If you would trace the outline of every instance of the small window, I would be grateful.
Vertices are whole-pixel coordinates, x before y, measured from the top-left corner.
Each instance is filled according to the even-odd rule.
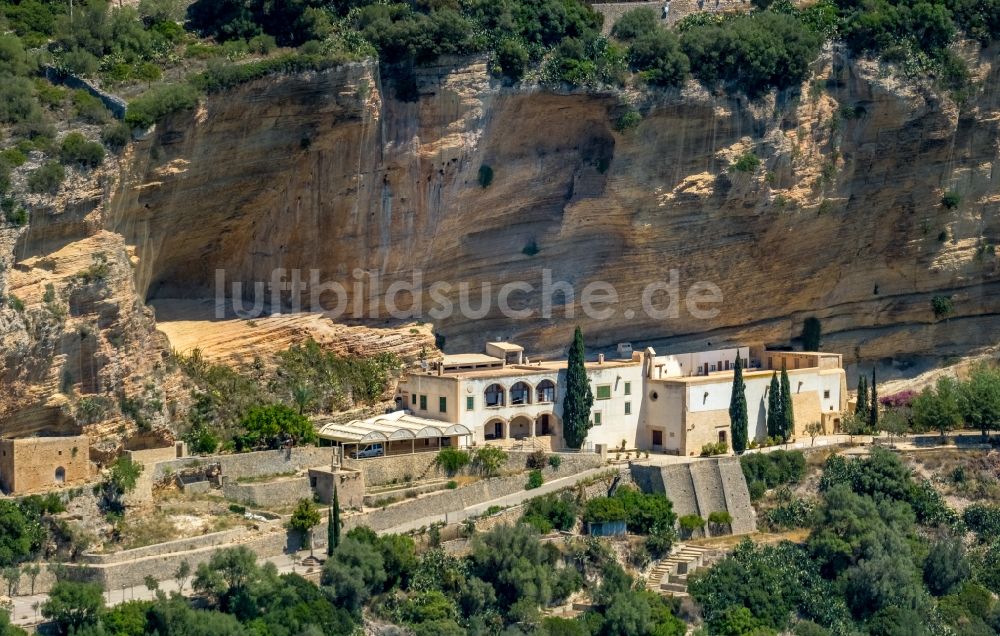
[[[448,412],[447,411],[447,398],[445,397],[439,397],[439,412],[444,413]]]
[[[624,395],[628,396],[631,395],[631,382],[627,381],[624,384]]]
[[[611,399],[611,385],[598,385],[596,388],[596,400],[604,400]]]
[[[467,396],[466,399],[466,411],[470,411],[474,410],[474,397],[472,396]]]
[[[595,411],[593,414],[593,421],[595,426],[600,426],[602,423],[602,415],[600,411]]]
[[[419,397],[420,402],[419,406],[420,410],[426,410],[427,408],[427,396],[425,395],[420,395],[420,399]]]
[[[824,399],[829,399],[830,397],[830,390],[824,390],[824,395],[823,393]]]
[[[631,413],[631,402],[626,401],[624,405],[624,414],[626,415],[630,415]]]
[[[417,403],[417,394],[411,394],[411,405],[415,406]]]
[[[658,398],[658,393],[655,391],[654,391],[650,393],[650,398],[652,401],[656,401]]]

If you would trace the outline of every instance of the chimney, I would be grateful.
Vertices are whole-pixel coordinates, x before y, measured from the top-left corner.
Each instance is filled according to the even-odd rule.
[[[443,373],[443,362],[439,362],[437,366],[437,375],[442,377]]]
[[[599,353],[598,356],[598,364],[603,364],[604,362],[604,355],[603,353]]]

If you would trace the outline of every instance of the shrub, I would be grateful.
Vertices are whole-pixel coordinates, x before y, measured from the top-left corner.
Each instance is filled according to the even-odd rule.
[[[73,92],[73,104],[77,117],[89,123],[100,124],[107,122],[110,116],[109,112],[102,101],[85,90],[80,89]]]
[[[704,519],[698,515],[694,514],[688,514],[680,517],[678,521],[682,538],[689,538],[694,535],[694,533],[703,529],[706,523]]]
[[[967,507],[963,513],[963,520],[968,528],[974,532],[982,543],[993,543],[1000,538],[1000,506],[981,504],[976,503]]]
[[[653,32],[643,35],[634,41],[628,52],[630,67],[634,70],[640,72],[640,77],[651,85],[666,87],[682,85],[690,70],[690,61],[680,48],[679,40],[673,32],[658,28]]]
[[[749,492],[751,500],[754,501],[758,500],[763,497],[767,489],[766,483],[760,480],[755,480],[749,483]]]
[[[741,465],[747,481],[752,486],[756,482],[761,482],[764,488],[771,488],[790,483],[798,483],[804,477],[806,468],[806,460],[804,454],[800,451],[776,450],[768,453],[744,454],[740,459]]]
[[[473,459],[473,464],[481,474],[488,477],[497,476],[507,459],[507,454],[500,448],[493,446],[485,446],[477,450]]]
[[[529,474],[528,480],[525,487],[526,490],[536,489],[542,485],[544,480],[541,471],[536,469],[537,470],[532,470]]]
[[[523,521],[538,528],[542,533],[550,532],[553,528],[564,531],[571,530],[575,524],[577,512],[577,506],[573,497],[567,493],[561,495],[551,494],[529,500],[524,506]]]
[[[757,170],[760,165],[761,161],[752,150],[737,158],[732,165],[733,170],[738,172],[751,173]]]
[[[616,498],[602,497],[596,497],[587,501],[584,511],[583,516],[584,521],[590,523],[599,523],[615,521],[625,521],[626,517],[626,512],[622,501]]]
[[[18,205],[14,199],[10,198],[4,198],[0,203],[0,208],[2,211],[4,220],[18,227],[25,225],[28,221],[28,214],[24,207]]]
[[[105,153],[103,146],[99,143],[90,141],[80,133],[74,132],[67,134],[61,143],[59,153],[61,162],[65,164],[74,164],[84,167],[94,168],[103,161]]]
[[[954,308],[952,300],[946,296],[934,296],[931,302],[932,306],[932,310],[936,319],[941,319],[946,317],[953,312]]]
[[[198,101],[198,93],[193,86],[186,84],[167,84],[153,89],[129,103],[125,119],[126,123],[136,127],[148,128],[162,118],[174,112],[194,108]]]
[[[781,90],[800,84],[808,74],[810,64],[818,55],[822,37],[792,15],[764,10],[719,21],[706,20],[686,26],[681,35],[681,47],[689,59],[691,68],[698,79],[707,84],[724,82],[754,98],[776,88]]]
[[[701,453],[702,456],[709,456],[725,454],[728,452],[728,444],[725,442],[719,442],[715,443],[709,443],[702,446]]]
[[[631,41],[659,30],[657,14],[651,9],[644,6],[624,13],[613,26],[611,32],[612,36],[624,41]]]
[[[727,525],[732,523],[732,517],[728,511],[716,511],[709,514],[708,521],[709,524],[718,525]]]
[[[554,469],[554,470],[558,470],[561,465],[562,460],[561,456],[557,455],[558,454],[553,454],[548,457],[548,465]]]
[[[65,177],[65,171],[62,165],[56,161],[48,161],[40,167],[29,174],[27,183],[29,190],[33,193],[39,194],[43,193],[54,194],[58,191]]]
[[[641,123],[642,117],[638,111],[630,109],[621,115],[615,122],[615,129],[619,132],[624,132],[636,128]]]
[[[811,526],[812,517],[815,507],[812,502],[799,498],[792,498],[781,503],[764,514],[764,520],[767,527],[774,531],[780,531]]]
[[[238,514],[242,515],[246,513],[246,507],[242,505],[236,504],[235,503],[228,506],[229,511]]]
[[[446,484],[446,489],[453,490],[458,488],[458,484],[457,482],[453,480],[449,480]]]
[[[494,174],[492,168],[488,165],[485,164],[480,166],[478,173],[478,181],[481,187],[485,189],[491,185]]]
[[[448,475],[453,475],[470,463],[471,459],[469,454],[465,451],[453,448],[444,448],[439,452],[435,461]]]
[[[941,205],[950,210],[956,209],[959,205],[961,201],[961,195],[953,190],[949,190],[941,197]]]
[[[127,124],[120,122],[116,122],[103,127],[101,134],[101,140],[111,151],[116,153],[121,151],[131,139],[131,130]]]
[[[546,465],[546,455],[544,451],[540,450],[536,450],[529,455],[526,460],[526,467],[529,469],[543,469]]]

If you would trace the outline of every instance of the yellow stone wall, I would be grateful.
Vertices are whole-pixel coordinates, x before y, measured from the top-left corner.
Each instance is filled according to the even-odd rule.
[[[65,472],[64,485],[89,479],[90,474],[89,445],[87,436],[76,437],[28,438],[13,440],[0,440],[0,483],[8,493],[22,493],[50,489],[58,486],[55,476],[56,470],[61,467]]]

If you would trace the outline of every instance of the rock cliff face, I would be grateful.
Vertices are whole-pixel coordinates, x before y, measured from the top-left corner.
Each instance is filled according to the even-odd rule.
[[[446,350],[478,349],[484,339],[513,338],[546,355],[562,352],[574,324],[583,326],[590,346],[609,346],[621,341],[678,349],[734,342],[789,343],[809,315],[822,319],[825,349],[841,351],[847,360],[965,355],[997,341],[1000,279],[992,245],[1000,240],[999,189],[992,179],[998,156],[1000,111],[991,51],[978,64],[983,88],[961,107],[927,87],[893,79],[873,64],[849,61],[828,50],[798,97],[750,104],[691,84],[682,91],[655,94],[567,93],[501,87],[491,82],[481,62],[426,68],[417,74],[418,101],[402,102],[374,65],[358,64],[320,73],[268,78],[207,99],[197,111],[176,115],[133,144],[82,222],[53,212],[46,238],[20,239],[14,270],[85,235],[118,254],[133,294],[129,320],[152,320],[140,303],[216,297],[220,269],[230,296],[236,280],[248,309],[254,299],[253,282],[267,283],[278,268],[344,285],[344,297],[328,291],[320,297],[326,308],[347,307],[340,321],[382,325],[393,322],[371,283],[376,274],[382,289],[422,274],[421,317],[446,337]],[[676,316],[648,315],[641,302],[650,283],[669,282],[675,270],[680,300]],[[599,280],[613,285],[620,301],[606,319],[585,315],[579,303],[585,286]],[[723,299],[713,317],[693,316],[684,299],[705,291],[705,282],[718,288]],[[573,303],[554,293],[551,319],[543,318],[543,271],[575,288]],[[510,320],[496,306],[501,285],[522,280],[536,289],[509,295],[510,309],[532,311],[531,317]],[[490,283],[491,309],[479,320],[459,310],[459,283],[469,283],[472,310],[480,308],[480,285]],[[5,339],[22,339],[5,367],[32,357],[26,329],[0,322]],[[955,311],[946,319],[935,317],[930,304],[934,296],[950,296]],[[309,306],[311,287],[282,293],[282,303]],[[615,124],[631,108],[643,115],[637,127],[619,132]],[[756,169],[737,171],[732,162],[751,151],[762,160]],[[450,317],[429,313],[443,297],[455,303]],[[957,209],[939,204],[946,190],[961,194]],[[156,345],[134,350],[134,357],[155,357]],[[667,308],[668,292],[652,295],[656,308]],[[492,183],[481,185],[482,166],[492,168]],[[412,302],[406,292],[396,298],[403,310]],[[435,281],[452,285],[432,297]]]

